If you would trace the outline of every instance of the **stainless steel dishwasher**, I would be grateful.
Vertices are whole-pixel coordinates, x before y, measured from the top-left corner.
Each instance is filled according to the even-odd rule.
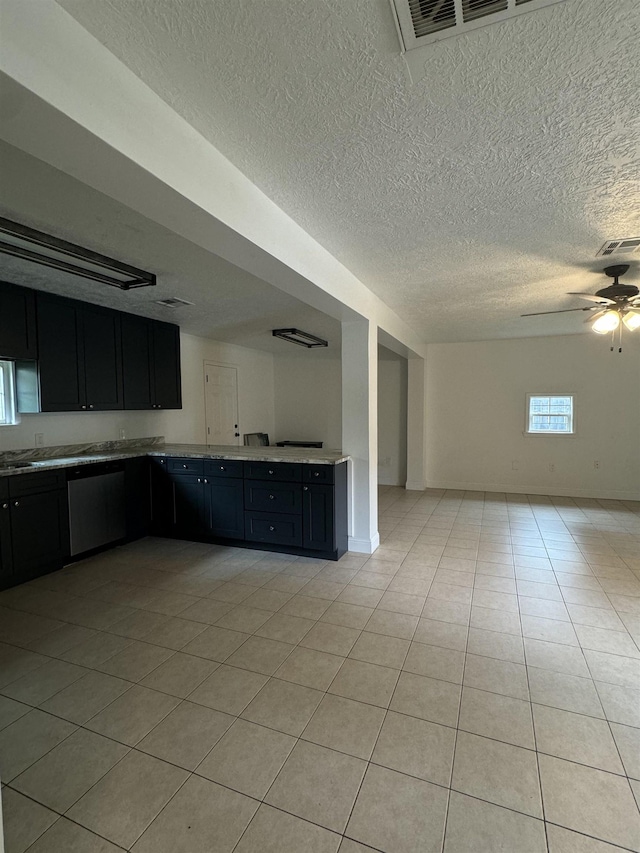
[[[125,499],[125,485],[124,464],[120,462],[109,462],[84,465],[71,470],[68,475],[68,492],[70,535],[70,551],[72,557],[122,539],[126,536]]]

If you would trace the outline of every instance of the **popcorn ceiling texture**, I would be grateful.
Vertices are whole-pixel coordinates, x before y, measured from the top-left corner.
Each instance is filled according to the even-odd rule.
[[[406,73],[388,0],[57,0],[72,15],[427,340],[450,341],[582,332],[584,314],[519,319],[520,312],[579,306],[566,290],[595,290],[604,283],[591,272],[606,265],[593,257],[605,238],[631,236],[640,231],[638,118],[639,14],[636,0],[571,0],[434,44],[425,53],[425,76],[413,84]]]

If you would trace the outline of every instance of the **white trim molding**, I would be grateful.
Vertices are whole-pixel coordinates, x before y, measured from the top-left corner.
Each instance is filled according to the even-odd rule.
[[[348,550],[352,552],[369,554],[373,554],[380,545],[380,537],[378,532],[370,539],[359,539],[349,536],[348,539]]]

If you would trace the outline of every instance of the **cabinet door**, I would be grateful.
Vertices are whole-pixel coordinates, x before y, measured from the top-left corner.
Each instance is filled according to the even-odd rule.
[[[303,486],[303,547],[316,550],[329,551],[334,550],[334,486],[318,485]]]
[[[96,306],[84,304],[82,308],[83,357],[87,408],[98,410],[115,410],[123,408],[122,368],[120,317],[118,312]]]
[[[153,405],[152,377],[151,373],[152,363],[152,326],[150,321],[144,318],[122,313],[122,345],[124,404],[124,409],[151,409]]]
[[[205,486],[203,478],[188,474],[186,475],[176,475],[171,477],[173,496],[174,523],[176,531],[183,534],[196,534],[205,532],[208,526],[206,514],[205,493]]]
[[[172,484],[166,469],[166,458],[152,458],[150,462],[151,474],[151,527],[154,534],[158,536],[169,536],[173,531],[174,519],[173,496]]]
[[[80,318],[76,302],[64,298],[38,292],[36,301],[39,353],[40,403],[42,412],[69,411],[80,410],[86,403],[83,372],[81,368],[82,359]]]
[[[126,535],[128,540],[134,540],[148,535],[151,521],[151,492],[149,459],[143,457],[125,460],[125,501],[126,523]]]
[[[34,291],[8,283],[0,282],[0,358],[37,360],[37,344],[35,314],[35,296]]]
[[[69,552],[69,538],[67,496],[66,490],[59,490],[38,494],[34,494],[10,500],[11,531],[14,583],[21,583],[62,567],[63,563]]]
[[[155,408],[182,408],[181,395],[180,350],[179,327],[172,324],[156,321],[152,321],[153,351],[153,402]]]
[[[14,584],[13,578],[11,544],[10,506],[8,497],[4,494],[0,499],[0,590],[8,587]]]
[[[215,536],[237,539],[244,539],[244,513],[243,484],[242,480],[223,477],[205,478],[207,501],[206,509],[209,532]]]

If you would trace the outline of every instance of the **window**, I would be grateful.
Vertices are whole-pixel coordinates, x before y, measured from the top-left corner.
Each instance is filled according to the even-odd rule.
[[[527,434],[574,434],[573,395],[562,395],[552,396],[533,394],[527,394]]]
[[[7,361],[0,361],[0,425],[9,425],[15,423],[14,381],[14,367],[13,362]]]

